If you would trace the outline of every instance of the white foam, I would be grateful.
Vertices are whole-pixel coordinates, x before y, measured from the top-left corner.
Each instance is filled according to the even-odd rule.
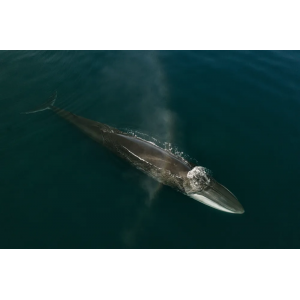
[[[207,175],[206,169],[205,168],[200,166],[197,166],[195,167],[187,173],[187,177],[189,180],[191,186],[194,191],[201,190],[210,183],[210,179]]]

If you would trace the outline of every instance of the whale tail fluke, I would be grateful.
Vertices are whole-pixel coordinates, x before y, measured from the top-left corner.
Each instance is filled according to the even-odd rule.
[[[56,100],[57,96],[57,91],[55,91],[53,95],[43,104],[30,111],[24,112],[21,114],[27,114],[34,113],[42,111],[49,109],[51,109],[51,108],[54,104]]]

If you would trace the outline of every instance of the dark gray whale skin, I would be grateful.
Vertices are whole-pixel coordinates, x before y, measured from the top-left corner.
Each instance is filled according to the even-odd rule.
[[[186,161],[167,150],[163,149],[152,143],[126,133],[105,124],[88,119],[59,108],[53,105],[56,99],[56,94],[54,98],[43,105],[34,110],[26,113],[33,113],[45,110],[50,109],[59,116],[72,124],[85,134],[137,168],[158,181],[163,184],[169,186],[186,195],[196,200],[214,208],[227,212],[238,214],[244,213],[244,209],[235,196],[230,191],[220,184],[211,176],[205,173],[197,173],[201,175],[190,178],[188,175],[198,168],[202,169]]]
[[[173,188],[181,192],[185,193],[183,178],[193,167],[193,165],[184,161],[170,152],[161,148],[156,145],[142,139],[133,136],[105,124],[87,119],[64,110],[54,106],[49,107],[58,115],[72,124],[85,134],[98,143],[104,146],[114,153],[134,166],[160,182]]]

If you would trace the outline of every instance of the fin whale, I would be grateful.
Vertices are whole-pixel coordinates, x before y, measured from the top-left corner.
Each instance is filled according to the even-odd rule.
[[[230,213],[240,214],[244,213],[244,209],[235,196],[226,188],[215,180],[212,176],[208,174],[205,168],[200,166],[196,166],[188,162],[168,151],[154,144],[140,138],[128,134],[108,125],[85,118],[54,106],[57,96],[56,92],[47,102],[33,110],[24,113],[27,114],[34,113],[46,110],[51,110],[58,115],[75,126],[81,131],[95,141],[101,144],[138,169],[165,185],[169,186],[186,195],[202,203],[219,210]]]

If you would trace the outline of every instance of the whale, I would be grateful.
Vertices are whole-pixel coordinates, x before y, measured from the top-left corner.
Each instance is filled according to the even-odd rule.
[[[205,167],[195,165],[176,155],[170,151],[162,148],[152,142],[122,131],[103,123],[85,118],[55,106],[55,102],[57,98],[57,91],[48,101],[33,110],[25,112],[25,114],[35,113],[47,110],[52,110],[55,114],[69,122],[90,138],[108,149],[118,156],[126,161],[134,167],[163,184],[170,187],[195,200],[213,208],[225,212],[235,214],[244,214],[244,208],[233,193],[215,180]]]

